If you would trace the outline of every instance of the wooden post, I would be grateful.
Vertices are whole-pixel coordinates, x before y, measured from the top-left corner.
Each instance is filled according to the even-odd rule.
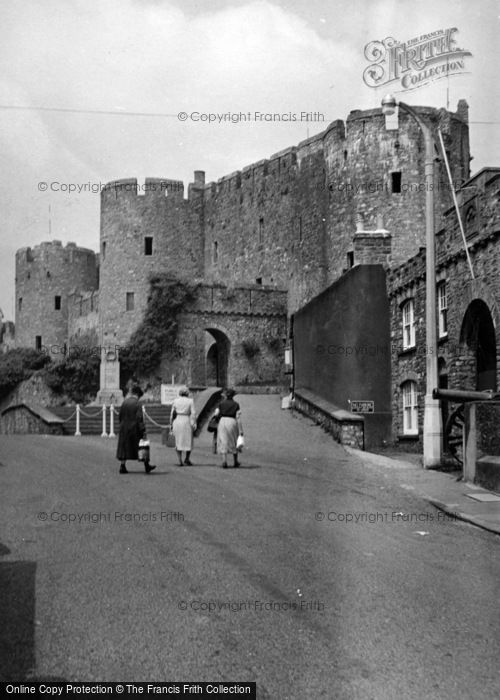
[[[463,438],[463,478],[465,482],[474,483],[476,472],[477,450],[476,402],[465,403],[464,419],[465,418]]]
[[[101,437],[107,437],[106,426],[106,405],[103,405],[102,410],[102,432]]]
[[[110,432],[108,438],[116,437],[116,436],[114,432],[114,406],[115,405],[111,404],[110,409]]]
[[[76,421],[75,436],[81,436],[80,427],[80,406],[78,403],[76,406]]]

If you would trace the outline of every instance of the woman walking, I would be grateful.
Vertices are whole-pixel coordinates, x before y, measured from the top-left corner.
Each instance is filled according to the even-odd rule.
[[[171,411],[170,422],[175,439],[175,446],[179,462],[179,466],[187,465],[192,466],[190,459],[193,443],[193,433],[196,428],[196,417],[193,399],[189,397],[189,389],[185,386],[179,389],[179,396],[174,400]],[[184,462],[182,460],[182,452],[186,452]]]
[[[238,436],[243,436],[243,431],[240,406],[234,399],[235,391],[229,388],[225,393],[225,397],[216,410],[215,415],[219,416],[219,420],[217,428],[217,449],[222,458],[222,468],[228,468],[227,455],[232,453],[233,457],[234,467],[239,467],[237,444]]]
[[[119,415],[120,424],[116,457],[120,462],[119,474],[124,474],[128,473],[126,466],[126,460],[137,460],[139,441],[145,437],[146,431],[143,419],[142,408],[139,403],[139,399],[143,392],[137,384],[130,384],[128,390],[128,392],[120,408]],[[150,464],[149,460],[145,460],[144,465],[146,473],[150,473],[156,466]]]

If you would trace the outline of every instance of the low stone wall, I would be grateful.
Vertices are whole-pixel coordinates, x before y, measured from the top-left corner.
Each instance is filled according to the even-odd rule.
[[[337,407],[306,389],[295,390],[294,408],[305,415],[311,418],[333,436],[335,440],[341,444],[358,449],[364,450],[364,418]]]

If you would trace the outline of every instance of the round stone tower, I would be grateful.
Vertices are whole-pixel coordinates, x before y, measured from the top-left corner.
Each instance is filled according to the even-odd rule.
[[[64,247],[60,240],[42,243],[32,248],[21,248],[16,253],[16,315],[15,319],[16,339],[16,347],[43,348],[53,356],[59,355],[68,339],[68,294],[73,291],[88,291],[98,289],[98,269],[96,253],[90,249],[78,247],[75,243],[69,243]]]
[[[348,254],[352,249],[352,234],[361,228],[368,231],[387,230],[391,237],[392,249],[391,264],[399,264],[417,253],[420,247],[425,245],[425,200],[427,184],[424,173],[425,145],[420,127],[411,115],[399,108],[399,117],[387,124],[381,108],[369,110],[354,110],[348,117],[343,135],[337,127],[325,131],[324,145],[327,185],[329,190],[328,221],[327,231],[331,235],[326,247],[330,254],[328,266],[332,280],[349,264]],[[460,101],[456,113],[429,107],[413,107],[414,111],[432,129],[437,147],[434,182],[435,224],[436,232],[442,227],[442,213],[452,205],[451,191],[439,145],[438,128],[442,133],[454,183],[461,184],[468,179],[470,160],[466,102]]]
[[[99,298],[101,343],[106,346],[121,345],[125,344],[142,319],[147,303],[150,276],[155,273],[166,273],[179,279],[192,279],[202,274],[203,257],[202,224],[199,209],[183,197],[184,187],[182,181],[165,179],[147,178],[141,186],[136,179],[120,180],[108,183],[101,193],[100,263],[100,287]]]

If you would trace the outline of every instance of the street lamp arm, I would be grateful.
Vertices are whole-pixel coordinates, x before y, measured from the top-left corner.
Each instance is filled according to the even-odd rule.
[[[425,123],[414,109],[414,108],[407,104],[401,101],[398,101],[398,106],[413,117],[418,124],[424,136],[426,148],[426,156],[434,158],[434,138],[431,130],[427,124]]]

